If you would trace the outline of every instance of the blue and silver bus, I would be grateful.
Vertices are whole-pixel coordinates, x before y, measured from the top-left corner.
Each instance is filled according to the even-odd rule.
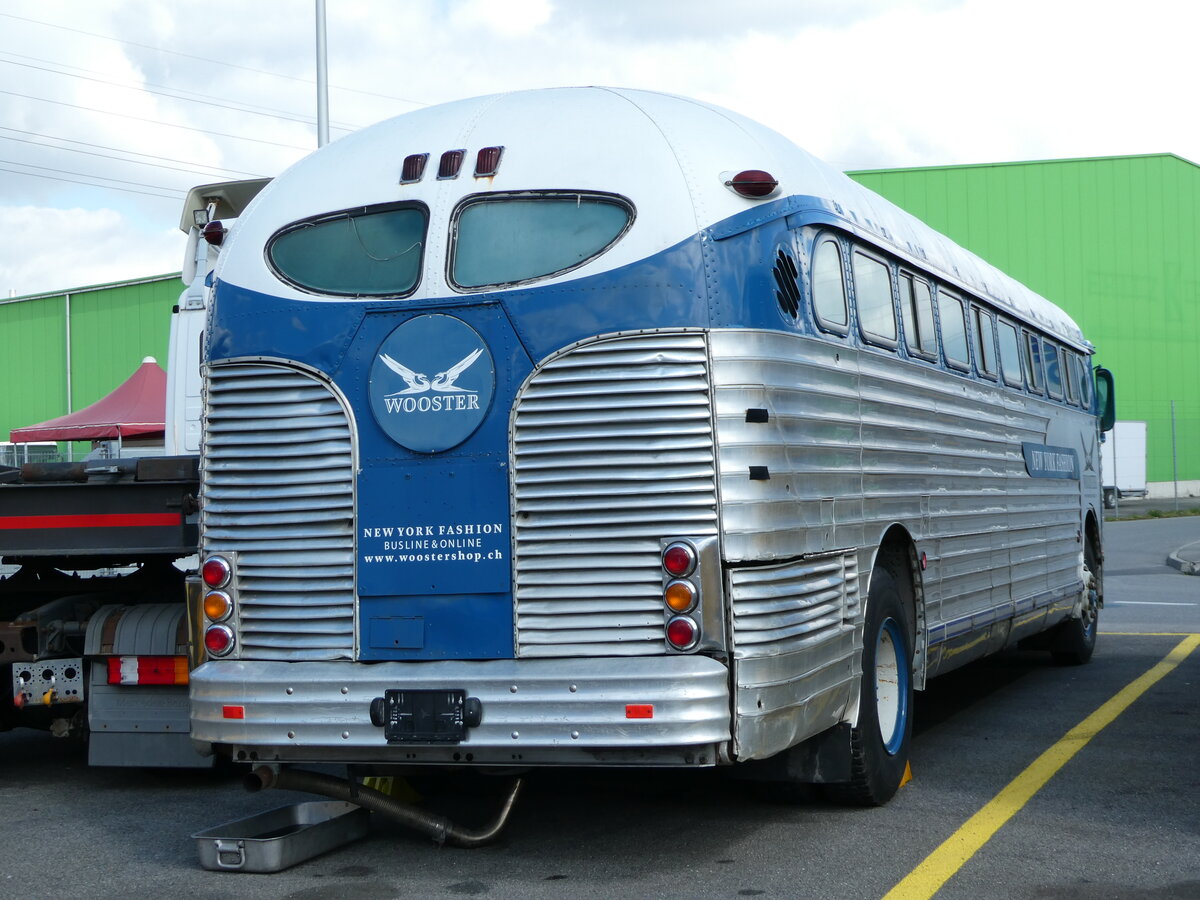
[[[273,179],[224,238],[207,324],[202,492],[203,607],[194,628],[205,658],[191,675],[192,735],[202,749],[279,766],[310,762],[380,766],[726,766],[781,785],[820,782],[851,803],[884,803],[897,789],[909,759],[913,694],[933,676],[1022,641],[1040,645],[1068,663],[1091,657],[1102,598],[1099,432],[1111,422],[1112,377],[1091,365],[1093,346],[1062,310],[767,128],[726,110],[675,96],[605,88],[564,88],[486,96],[404,114],[328,145]]]

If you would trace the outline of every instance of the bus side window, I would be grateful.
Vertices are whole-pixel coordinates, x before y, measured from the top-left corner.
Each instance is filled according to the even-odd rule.
[[[998,323],[998,330],[1001,372],[1006,384],[1019,388],[1023,385],[1019,335],[1015,326],[1000,319]]]
[[[937,342],[932,305],[932,297],[928,283],[908,273],[903,273],[900,282],[901,306],[906,345],[911,354],[930,360],[937,359]]]
[[[890,267],[886,263],[855,250],[852,261],[855,306],[860,330],[864,339],[875,344],[894,348],[897,343],[897,328],[891,283]]]
[[[1064,349],[1062,353],[1063,359],[1063,372],[1067,398],[1072,405],[1079,406],[1079,395],[1076,382],[1077,378],[1077,372],[1076,357],[1074,353]]]
[[[1077,357],[1076,360],[1078,368],[1079,380],[1081,391],[1081,398],[1084,409],[1092,411],[1094,399],[1093,394],[1093,387],[1092,374],[1089,363],[1087,359]]]
[[[1036,335],[1026,332],[1025,335],[1026,341],[1022,344],[1025,361],[1027,380],[1030,391],[1039,394],[1044,393],[1044,383],[1041,346],[1040,340]]]
[[[1046,379],[1049,395],[1055,399],[1064,399],[1063,386],[1060,371],[1060,365],[1058,349],[1048,341],[1042,340],[1046,370]]]
[[[997,375],[994,322],[991,315],[978,306],[973,306],[972,311],[975,325],[974,334],[979,349],[978,362],[980,374],[994,380]]]
[[[848,329],[848,313],[840,247],[836,239],[826,238],[819,242],[814,252],[811,275],[814,310],[818,326],[825,330],[844,335]]]
[[[962,301],[939,288],[937,295],[942,334],[942,343],[948,364],[953,367],[965,371],[969,370],[970,365],[968,344],[964,310]]]

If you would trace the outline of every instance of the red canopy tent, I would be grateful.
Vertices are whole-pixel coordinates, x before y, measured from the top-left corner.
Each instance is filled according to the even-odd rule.
[[[129,378],[108,395],[78,411],[36,424],[14,429],[10,432],[10,440],[15,443],[39,441],[87,441],[161,435],[165,433],[165,411],[166,373],[152,357],[147,357]]]

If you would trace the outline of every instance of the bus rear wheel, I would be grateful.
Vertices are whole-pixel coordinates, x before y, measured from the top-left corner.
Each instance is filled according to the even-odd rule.
[[[826,785],[826,794],[837,802],[866,806],[883,805],[895,794],[907,770],[911,740],[913,687],[912,670],[911,582],[902,556],[880,557],[872,574],[867,603],[862,655],[862,673],[858,722],[851,732],[851,780],[847,783]]]
[[[1080,617],[1067,620],[1057,627],[1051,645],[1052,656],[1057,663],[1065,665],[1080,665],[1088,663],[1093,655],[1097,638],[1099,612],[1102,594],[1102,573],[1101,564],[1093,543],[1090,539],[1086,541],[1084,553],[1085,587],[1087,594],[1084,600]]]

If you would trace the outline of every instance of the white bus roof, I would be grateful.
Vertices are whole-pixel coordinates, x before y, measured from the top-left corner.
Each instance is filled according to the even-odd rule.
[[[224,252],[219,276],[241,286],[282,296],[311,297],[273,277],[260,250],[280,227],[317,215],[381,203],[419,200],[430,208],[429,243],[417,298],[453,295],[445,275],[445,242],[454,208],[464,197],[487,191],[568,190],[612,192],[630,198],[637,210],[635,222],[622,240],[592,262],[543,283],[570,281],[637,262],[758,205],[777,204],[781,198],[796,198],[787,212],[821,211],[822,217],[874,242],[907,261],[1084,350],[1091,350],[1076,323],[1061,309],[886,200],[816,158],[771,129],[728,110],[681,97],[645,91],[597,87],[575,87],[513,92],[459,101],[406,113],[335,141],[291,167],[263,189],[242,216],[229,250],[248,242],[252,253]],[[724,186],[730,175],[748,169],[766,170],[780,182],[778,191],[764,200],[749,201]],[[503,146],[503,159],[495,176],[473,178],[474,151],[487,146]],[[407,155],[429,153],[429,168],[420,183],[399,184],[400,165]],[[438,180],[439,155],[451,149],[467,149],[461,177]]]

